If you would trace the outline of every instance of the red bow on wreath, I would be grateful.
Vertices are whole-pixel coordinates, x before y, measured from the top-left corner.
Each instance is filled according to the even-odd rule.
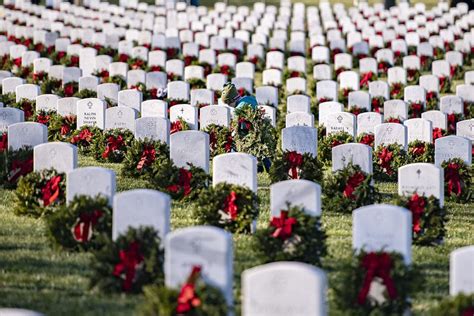
[[[366,270],[366,272],[362,287],[358,295],[358,302],[360,305],[364,305],[370,290],[370,286],[374,278],[377,277],[381,278],[386,287],[388,295],[392,299],[397,298],[397,293],[393,279],[389,276],[392,268],[392,260],[389,254],[385,253],[379,254],[372,252],[365,255],[361,262],[361,266]]]
[[[417,144],[416,146],[411,149],[412,153],[416,156],[420,156],[424,154],[425,152],[425,145],[423,144]]]
[[[125,278],[121,288],[126,292],[131,290],[135,277],[137,268],[144,260],[143,256],[140,251],[140,244],[135,241],[130,243],[128,249],[124,250],[120,250],[119,254],[120,262],[114,266],[113,276],[120,277],[125,273]]]
[[[384,147],[378,156],[379,160],[379,163],[384,171],[389,175],[393,174],[393,171],[390,165],[392,161],[393,157],[393,154],[388,148]]]
[[[361,143],[369,146],[374,147],[374,134],[365,134],[361,139],[359,143]]]
[[[411,103],[410,106],[412,114],[411,117],[414,118],[420,117],[423,109],[423,104],[417,102],[415,103]]]
[[[418,234],[421,230],[420,223],[420,219],[423,213],[426,206],[426,202],[424,198],[415,193],[416,194],[413,194],[409,201],[407,206],[412,213],[413,219],[413,231]]]
[[[88,143],[90,143],[92,139],[93,135],[88,129],[85,129],[81,131],[79,135],[73,137],[71,142],[74,144],[74,143],[78,143],[80,141],[84,141]]]
[[[440,76],[439,79],[439,87],[441,91],[443,90],[446,84],[447,78],[444,76]]]
[[[296,219],[292,217],[288,217],[288,211],[284,210],[282,210],[280,216],[281,217],[272,217],[270,224],[271,226],[276,228],[272,235],[272,237],[277,238],[284,240],[288,239],[292,234],[293,225],[294,225],[298,224]]]
[[[60,187],[59,185],[61,181],[61,176],[58,175],[51,178],[45,185],[41,190],[43,203],[45,207],[51,204],[57,200],[59,196],[60,192]]]
[[[33,81],[35,82],[42,81],[45,77],[45,72],[40,72],[38,73],[33,73]]]
[[[227,65],[223,65],[222,67],[221,65],[220,72],[222,74],[229,75],[230,73],[230,67]]]
[[[420,58],[420,64],[422,68],[426,68],[428,62],[430,57],[426,55],[421,55]]]
[[[450,76],[453,77],[454,77],[454,76],[456,73],[457,69],[457,65],[451,65],[450,68]]]
[[[70,61],[71,59],[71,65],[69,66],[79,66],[79,56],[75,55],[72,55]]]
[[[8,177],[8,181],[13,183],[14,182],[20,177],[29,173],[33,170],[33,161],[32,157],[22,161],[18,160],[14,160],[12,163],[11,170]]]
[[[426,94],[426,99],[427,101],[437,98],[437,92],[435,91],[428,91]]]
[[[74,94],[74,85],[73,83],[69,83],[64,86],[64,95],[67,97],[72,97]]]
[[[98,220],[103,216],[103,212],[100,210],[96,210],[92,212],[84,212],[80,214],[72,230],[74,239],[78,242],[83,243],[88,242],[92,238],[94,225],[97,225]]]
[[[224,202],[224,207],[223,211],[229,215],[231,220],[236,220],[238,215],[238,207],[236,203],[237,199],[237,195],[235,191],[231,191],[229,195],[226,198]]]
[[[201,305],[201,301],[195,292],[195,284],[197,279],[200,275],[201,271],[201,267],[197,266],[193,266],[192,271],[186,282],[182,287],[179,294],[178,299],[178,305],[176,309],[176,313],[183,314],[187,313],[192,310],[192,309]]]
[[[321,103],[333,101],[331,98],[327,98],[323,97],[319,99],[318,98],[318,103]]]
[[[120,62],[124,62],[126,63],[128,61],[129,57],[127,54],[123,54],[123,53],[119,55],[119,60]]]
[[[156,158],[156,151],[154,147],[152,146],[145,146],[145,147],[142,153],[140,160],[137,165],[136,170],[140,171],[144,168],[142,167],[148,166],[154,162]]]
[[[399,95],[401,91],[402,87],[402,84],[400,83],[394,83],[393,85],[392,83],[391,91],[390,93],[392,97],[395,97]]]
[[[38,115],[36,121],[39,123],[46,125],[49,123],[50,117],[49,115]]]
[[[357,172],[352,175],[351,175],[347,181],[346,187],[345,188],[343,192],[343,196],[346,198],[351,198],[349,199],[355,200],[356,198],[354,194],[354,192],[357,188],[365,179],[365,175],[361,172]]]
[[[467,308],[462,311],[461,316],[474,316],[474,306],[471,306]]]
[[[18,67],[21,67],[22,63],[22,58],[20,57],[21,58],[17,58],[13,60],[13,64]]]
[[[0,138],[0,152],[6,151],[8,148],[8,136],[5,132]]]
[[[143,60],[139,59],[137,59],[131,66],[132,69],[140,69],[143,65],[144,67],[145,62]]]
[[[289,163],[290,171],[290,175],[292,179],[297,179],[299,178],[298,173],[298,168],[302,166],[303,160],[303,155],[300,154],[295,151],[292,151],[287,154],[286,158]]]
[[[247,93],[246,89],[242,87],[243,88],[239,88],[238,90],[238,94],[241,96],[239,97],[244,97]]]
[[[114,151],[119,149],[119,148],[123,146],[124,142],[123,141],[123,137],[120,135],[116,136],[118,137],[110,136],[109,137],[107,141],[106,149],[102,154],[103,159],[108,158],[109,154]]]
[[[379,98],[378,97],[374,97],[372,100],[371,104],[372,106],[373,111],[377,113],[380,113],[380,109],[382,105]]]
[[[369,71],[370,72],[365,73],[361,80],[360,81],[360,86],[363,87],[368,86],[369,80],[370,82],[373,76],[373,72]]]
[[[176,121],[171,123],[170,134],[174,134],[175,133],[183,130],[183,125],[181,121],[179,120]]]
[[[433,128],[433,140],[435,140],[439,138],[443,137],[443,133],[442,129],[437,127],[438,128]]]
[[[190,194],[192,190],[191,187],[191,183],[192,175],[191,171],[188,170],[184,168],[180,168],[179,170],[178,183],[167,187],[167,190],[174,193],[178,192],[181,189],[183,189],[183,195],[186,196]]]
[[[448,194],[450,195],[454,192],[455,196],[460,196],[462,192],[461,181],[459,171],[460,167],[459,164],[455,163],[449,163],[447,167],[445,169],[445,181],[447,181],[448,185]]]

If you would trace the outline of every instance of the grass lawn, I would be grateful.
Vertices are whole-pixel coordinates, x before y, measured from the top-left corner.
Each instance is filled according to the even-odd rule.
[[[42,220],[15,216],[12,211],[13,200],[14,196],[12,191],[0,189],[0,307],[21,307],[39,311],[49,315],[132,315],[143,296],[111,295],[91,292],[88,287],[89,265],[89,255],[84,253],[58,252],[50,248],[46,235],[45,226]],[[474,244],[474,204],[462,204],[446,203],[448,214],[447,233],[444,243],[437,247],[423,247],[413,246],[413,262],[418,265],[426,278],[423,290],[413,297],[414,314],[422,315],[439,300],[448,295],[449,253],[459,247]],[[329,286],[334,281],[334,277],[340,263],[351,256],[352,216],[348,214],[323,213],[323,225],[328,235],[329,254],[324,262],[324,268],[329,274]],[[243,270],[260,264],[251,246],[252,236],[236,235],[234,239],[235,300],[240,306],[240,275]],[[147,187],[147,182],[120,176],[120,164],[101,164],[88,157],[80,157],[80,166],[98,165],[113,169],[117,172],[118,191]],[[192,215],[193,205],[174,202],[171,214],[172,229],[195,225]],[[259,193],[261,200],[259,226],[265,225],[269,217],[269,178],[264,174],[259,174]],[[386,202],[396,193],[396,183],[377,183],[378,188],[384,193]],[[331,315],[340,315],[331,304],[331,288],[329,292],[330,311]],[[231,0],[230,4],[246,5],[254,3],[247,0],[241,1]],[[256,86],[260,85],[262,75],[257,73]],[[205,0],[202,5],[212,5],[213,2]],[[437,3],[431,0],[424,2],[430,5]],[[268,4],[278,4],[280,1],[269,1]],[[304,0],[308,4],[318,3]],[[350,4],[349,0],[342,3]]]
[[[58,252],[49,247],[43,220],[15,216],[11,211],[13,195],[12,191],[0,189],[0,307],[10,306],[23,307],[43,312],[49,315],[131,315],[141,300],[142,296],[109,295],[91,292],[88,288],[89,254]],[[423,291],[414,296],[414,314],[422,314],[438,300],[448,295],[448,276],[449,266],[448,255],[454,249],[474,243],[474,204],[464,205],[447,203],[448,214],[447,235],[444,243],[437,247],[413,247],[413,262],[420,267],[426,278]],[[325,270],[329,272],[330,285],[339,264],[351,255],[351,214],[323,213],[323,225],[328,234],[329,254],[324,263]],[[235,293],[237,303],[240,289],[240,275],[243,270],[259,264],[250,245],[252,236],[236,235],[234,239],[235,255]],[[96,163],[93,159],[83,156],[80,160],[80,166],[99,165],[114,169],[118,175],[118,191],[144,187],[147,183],[120,176],[120,165]],[[192,205],[174,203],[171,221],[173,229],[195,224],[191,216]],[[259,226],[263,225],[269,215],[269,179],[262,173],[259,177],[259,195],[262,200]],[[396,183],[377,183],[387,201],[396,191]],[[337,311],[330,306],[331,314],[338,315]]]

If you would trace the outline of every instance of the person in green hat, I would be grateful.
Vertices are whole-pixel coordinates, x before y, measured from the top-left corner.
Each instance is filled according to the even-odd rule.
[[[247,96],[241,97],[238,92],[234,84],[228,81],[224,86],[222,91],[221,98],[222,102],[234,108],[239,109],[243,107],[248,106],[252,107],[252,109],[257,110],[258,108],[258,102],[254,96]]]

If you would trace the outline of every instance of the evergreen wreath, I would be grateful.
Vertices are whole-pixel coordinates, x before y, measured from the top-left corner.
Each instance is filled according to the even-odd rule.
[[[407,84],[412,85],[417,85],[421,74],[420,70],[419,70],[415,68],[408,68],[407,70],[406,68],[407,78]]]
[[[59,95],[60,93],[62,82],[60,79],[53,78],[47,77],[49,78],[45,79],[41,85],[40,90],[41,88],[41,94],[54,94]]]
[[[438,93],[435,91],[427,91],[426,94],[426,111],[433,110],[437,110],[438,108]]]
[[[408,102],[408,110],[409,118],[420,118],[422,113],[423,111],[424,113],[424,107],[422,102],[420,101],[415,101],[413,102]]]
[[[352,105],[348,111],[348,112],[354,114],[356,116],[362,113],[368,112],[367,108],[365,107],[360,107],[356,105]]]
[[[4,188],[15,188],[19,179],[33,171],[33,148],[25,146],[18,150],[11,150],[3,151],[3,157],[0,161],[0,174],[4,177],[0,183],[3,183]]]
[[[40,217],[52,211],[56,206],[64,204],[65,200],[65,193],[66,185],[65,174],[59,173],[53,169],[44,170],[32,172],[20,178],[17,185],[15,192],[14,206],[13,210],[16,215],[27,215],[35,217]]]
[[[52,114],[49,119],[48,134],[48,141],[56,141],[69,142],[73,134],[77,127],[77,117],[74,115],[70,115],[62,116],[58,114]]]
[[[372,99],[371,103],[372,111],[374,112],[383,114],[383,110],[385,99],[383,96],[373,96]]]
[[[71,201],[59,206],[56,210],[46,217],[46,223],[48,231],[48,236],[53,246],[73,251],[84,251],[100,247],[101,243],[99,236],[103,233],[111,236],[112,230],[112,210],[108,203],[108,198],[99,195],[95,197],[81,195],[76,197]]]
[[[1,94],[0,95],[0,103],[1,101],[4,105],[5,106],[9,106],[14,103],[16,102],[16,94],[13,92],[9,92],[11,93]],[[1,83],[0,85],[1,87]]]
[[[269,175],[272,183],[293,179],[304,179],[319,183],[322,181],[322,165],[316,157],[308,153],[301,154],[294,151],[286,151],[284,152],[278,151],[270,169]]]
[[[401,145],[397,144],[391,144],[387,145],[379,145],[376,149],[373,156],[374,164],[374,175],[375,179],[385,181],[396,181],[398,176],[398,168],[406,164],[407,158],[406,152]]]
[[[171,122],[170,127],[170,135],[178,132],[183,131],[190,130],[189,124],[181,117],[178,117],[176,121]]]
[[[86,125],[77,130],[74,130],[70,139],[71,144],[76,145],[79,150],[81,154],[87,155],[91,153],[93,148],[93,144],[97,138],[101,137],[102,133],[101,129],[95,126],[88,126]]]
[[[214,124],[209,124],[203,131],[209,134],[210,156],[212,158],[218,155],[226,153],[230,153],[234,148],[233,138],[231,130],[227,127]]]
[[[108,83],[114,83],[118,85],[120,90],[126,89],[127,88],[127,84],[126,79],[119,75],[115,75],[115,76],[108,77],[106,81]]]
[[[287,79],[294,78],[302,78],[306,79],[306,73],[299,71],[286,69],[283,74],[283,78],[286,82]]]
[[[390,85],[390,95],[392,99],[403,99],[404,95],[404,85],[400,82],[395,82]]]
[[[89,89],[82,89],[75,93],[74,96],[75,97],[82,99],[91,98],[97,98],[97,92]]]
[[[228,315],[232,308],[227,305],[224,295],[221,290],[206,283],[200,274],[202,269],[198,266],[193,266],[191,273],[187,280],[179,290],[157,285],[153,285],[144,287],[145,302],[140,308],[139,315],[150,316],[209,316]]]
[[[323,257],[327,254],[326,240],[327,236],[321,226],[320,216],[314,216],[307,213],[300,207],[288,205],[286,210],[282,210],[279,217],[273,216],[266,228],[257,231],[255,238],[255,246],[264,263],[279,261],[296,261],[321,266]]]
[[[181,99],[167,98],[166,101],[168,103],[168,107],[169,109],[173,106],[177,105],[178,104],[188,104],[189,102],[189,100]]]
[[[440,76],[439,78],[438,76],[439,82],[439,87],[440,93],[445,94],[449,93],[451,90],[451,78],[444,76]]]
[[[435,128],[433,128],[432,135],[433,141],[435,141],[437,139],[445,136],[449,134],[448,133],[447,131],[437,127]]]
[[[466,119],[469,119],[474,118],[474,101],[472,101],[464,100],[463,104],[464,110],[464,114]]]
[[[92,150],[93,155],[97,161],[118,163],[122,162],[128,149],[129,148],[134,137],[133,133],[130,130],[117,128],[118,129],[111,129],[103,131],[103,133],[99,134],[97,138],[94,139]]]
[[[196,89],[205,89],[206,87],[206,83],[203,79],[197,78],[192,78],[187,80],[188,84],[189,82],[190,88],[191,90]]]
[[[363,133],[359,135],[358,135],[356,139],[356,142],[359,143],[364,144],[371,147],[373,149],[374,149],[375,143],[375,135],[372,133]]]
[[[341,131],[324,136],[323,137],[324,133],[317,133],[321,135],[318,145],[318,156],[321,162],[325,166],[330,166],[332,161],[332,148],[341,144],[345,144],[353,142],[354,138],[348,133],[344,131]]]
[[[326,210],[337,212],[352,212],[353,210],[362,206],[373,204],[380,201],[381,195],[373,185],[373,179],[372,175],[368,174],[361,170],[360,166],[349,163],[345,168],[338,170],[327,175],[324,181],[324,186],[323,204]]]
[[[434,163],[434,144],[432,143],[425,142],[418,140],[416,140],[409,143],[408,148],[408,163],[419,163],[417,162]]]
[[[156,141],[146,138],[144,139],[134,139],[126,151],[123,163],[122,173],[126,176],[135,178],[140,177],[150,178],[154,163],[160,164],[164,161],[169,160],[169,149],[167,144],[160,141]]]
[[[440,206],[440,200],[432,196],[428,197],[419,195],[416,192],[409,196],[398,196],[395,200],[395,204],[407,208],[412,214],[412,223],[413,243],[420,245],[435,245],[441,243],[446,231],[445,227],[446,217],[446,212],[444,208]]]
[[[64,97],[73,97],[75,93],[77,93],[79,89],[79,85],[78,82],[69,82],[65,84],[59,89],[59,90],[57,94]]]
[[[34,100],[24,99],[24,98],[17,102],[13,103],[8,106],[19,109],[23,111],[24,113],[24,120],[26,121],[31,120],[35,112],[36,105],[36,101]]]
[[[189,168],[179,167],[175,166],[171,160],[167,159],[153,165],[152,168],[152,178],[151,180],[155,187],[160,191],[169,194],[173,199],[190,201],[195,199],[199,195],[202,190],[207,189],[211,178],[202,168],[189,164],[188,163]]]
[[[451,114],[447,114],[447,134],[456,134],[456,125],[459,121],[463,120],[463,115],[459,113],[449,113]]]
[[[442,162],[441,166],[444,170],[444,175],[445,197],[446,199],[457,202],[469,202],[473,200],[474,196],[474,187],[472,181],[474,177],[474,172],[472,166],[468,166],[462,159],[457,158],[453,158]]]
[[[45,110],[44,109],[34,112],[33,116],[32,117],[32,121],[46,125],[48,128],[48,133],[49,131],[49,125],[53,115],[56,115],[56,111],[52,110]],[[48,135],[49,137],[49,132]]]
[[[449,297],[445,298],[435,307],[430,310],[430,315],[435,316],[457,315],[464,316],[469,316],[474,314],[474,294],[469,295],[461,293],[453,297]]]
[[[224,183],[219,184],[202,191],[195,200],[195,204],[194,215],[200,224],[216,226],[227,230],[233,233],[250,233],[253,222],[257,219],[259,212],[259,199],[257,195],[249,189],[241,186]]]
[[[135,293],[141,293],[144,286],[154,284],[162,285],[164,282],[164,272],[163,268],[164,260],[164,255],[163,246],[157,231],[153,227],[145,226],[141,226],[138,228],[128,228],[127,232],[120,235],[114,242],[107,233],[100,236],[100,247],[93,251],[93,258],[91,264],[93,272],[90,278],[90,284],[91,288],[97,289],[104,293],[116,292]]]
[[[366,72],[368,73],[361,73],[360,76],[360,88],[366,90],[369,88],[369,84],[372,80],[373,81],[377,80],[377,74],[371,71]]]
[[[220,73],[226,75],[227,75],[228,78],[232,78],[235,77],[235,69],[232,67],[228,65],[223,65],[219,66],[220,65],[216,66],[213,72],[216,73]]]
[[[343,263],[338,270],[334,284],[335,297],[335,303],[339,310],[348,314],[361,316],[366,315],[403,315],[411,306],[410,299],[423,283],[423,279],[418,268],[404,263],[403,258],[399,253],[379,251],[380,252],[370,252],[360,251],[360,253],[356,254],[349,260]],[[371,285],[377,285],[373,291],[371,291]]]
[[[338,98],[339,102],[346,106],[348,105],[348,99],[349,93],[355,91],[351,88],[347,87],[347,88],[340,89],[338,93]]]
[[[270,119],[266,117],[264,111],[259,109],[255,110],[251,107],[247,105],[234,111],[234,117],[231,123],[232,135],[234,142],[235,148],[237,152],[243,152],[252,155],[258,159],[259,166],[265,165],[267,160],[272,160],[276,149],[277,139],[275,129],[272,125]]]

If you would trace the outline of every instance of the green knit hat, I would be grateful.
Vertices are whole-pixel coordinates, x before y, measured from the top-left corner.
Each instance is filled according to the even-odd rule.
[[[230,82],[227,82],[224,86],[222,91],[221,98],[222,102],[226,104],[231,104],[236,101],[237,101],[240,96],[235,86],[235,85]]]

